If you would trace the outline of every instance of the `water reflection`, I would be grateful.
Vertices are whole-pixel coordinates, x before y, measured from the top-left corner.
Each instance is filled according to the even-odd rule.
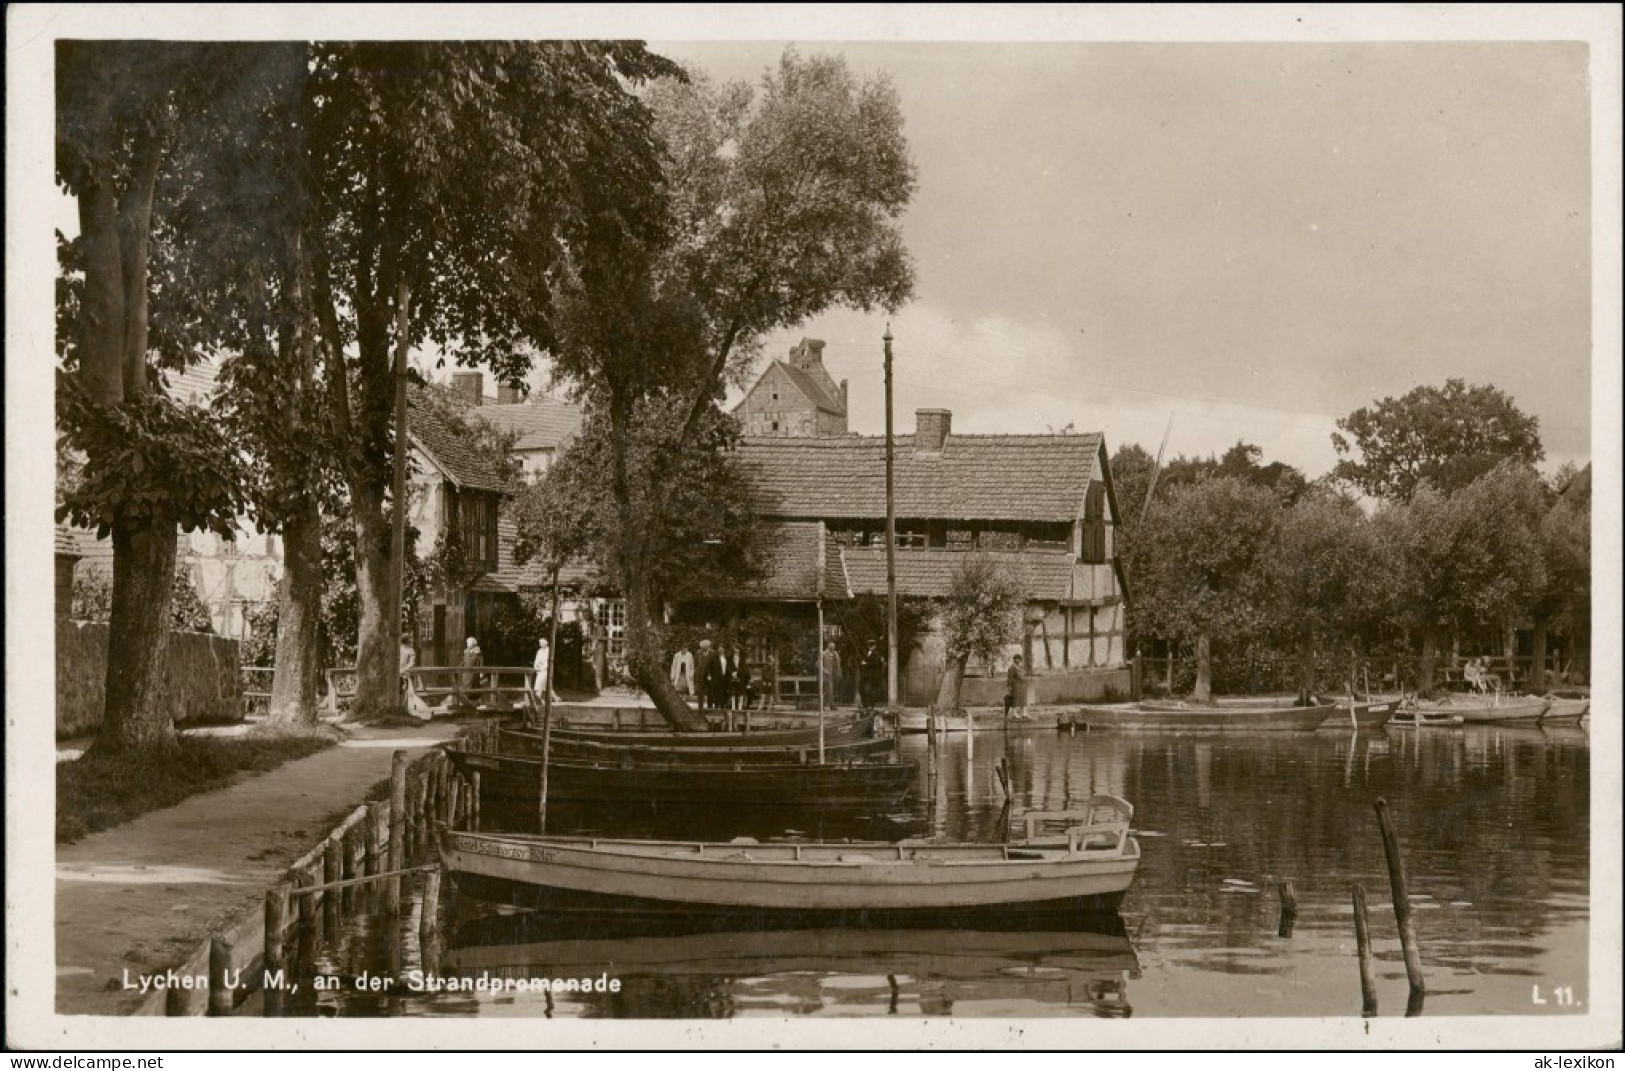
[[[1352,886],[1367,889],[1381,1015],[1404,1015],[1407,989],[1373,802],[1386,797],[1402,842],[1429,991],[1425,1015],[1582,1013],[1588,970],[1589,738],[1584,730],[1471,726],[1450,730],[1236,734],[1047,733],[951,735],[933,750],[922,735],[903,740],[904,759],[919,762],[913,795],[891,815],[818,811],[553,809],[553,831],[684,838],[1001,840],[1005,795],[994,768],[1006,761],[1015,814],[1109,792],[1133,801],[1143,860],[1118,922],[1104,931],[761,931],[721,933],[610,929],[576,920],[491,915],[492,908],[453,897],[457,921],[441,971],[619,973],[619,994],[452,994],[333,998],[340,1014],[667,1016],[804,1015],[1128,1015],[1144,1016],[1359,1015],[1362,1009],[1353,933]],[[361,924],[337,953],[349,969],[386,963],[388,942]],[[1292,881],[1298,909],[1290,937],[1279,937],[1278,882]],[[1534,985],[1577,987],[1576,1005],[1532,1004]]]

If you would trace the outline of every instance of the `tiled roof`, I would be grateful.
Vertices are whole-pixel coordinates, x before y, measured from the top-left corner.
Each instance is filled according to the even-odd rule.
[[[411,438],[452,481],[461,488],[511,493],[513,480],[509,474],[497,471],[487,464],[462,436],[444,423],[431,411],[418,403],[415,390],[409,393],[408,422]]]
[[[1011,571],[1031,601],[1055,602],[1070,599],[1072,592],[1073,557],[1067,552],[1029,550],[1025,551],[984,552],[980,555]],[[938,548],[897,549],[894,556],[898,591],[902,596],[941,598],[949,595],[955,570],[974,555],[968,552]],[[884,593],[887,589],[885,547],[844,547],[842,555],[854,595],[867,592]]]
[[[763,574],[753,581],[736,585],[719,584],[713,591],[716,598],[733,600],[814,601],[821,597],[828,599],[846,599],[848,591],[837,548],[820,522],[782,522],[764,525],[762,535],[764,541]]]
[[[786,362],[777,360],[776,364],[782,365],[791,380],[816,407],[840,416],[846,412],[838,396],[832,396],[822,383],[813,375]]]
[[[497,524],[498,546],[498,568],[480,577],[469,589],[476,592],[501,592],[516,593],[522,590],[550,589],[553,580],[551,571],[541,559],[535,558],[521,565],[514,560],[513,549],[517,534],[517,526],[511,516],[499,511]],[[581,562],[571,562],[561,567],[559,580],[562,587],[577,587],[590,584],[597,578],[592,566]]]
[[[1078,435],[950,435],[941,453],[916,453],[912,434],[897,436],[894,449],[895,516],[906,519],[991,520],[1069,523],[1082,515],[1087,488],[1094,477],[1103,439],[1098,433]],[[763,511],[770,516],[799,519],[880,518],[885,516],[884,437],[847,436],[815,438],[747,438],[739,454],[764,496]]]
[[[483,405],[468,412],[485,420],[501,430],[515,433],[518,437],[515,446],[515,450],[559,449],[579,430],[583,417],[582,408],[572,403],[547,396],[537,396],[523,403]]]

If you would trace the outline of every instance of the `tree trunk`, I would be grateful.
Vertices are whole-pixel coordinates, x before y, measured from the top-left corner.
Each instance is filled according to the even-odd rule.
[[[354,717],[366,719],[389,716],[400,712],[399,669],[399,617],[391,612],[392,598],[389,562],[391,539],[389,517],[384,509],[382,488],[353,482],[351,496],[357,535],[355,554],[358,608],[357,675]]]
[[[135,526],[120,518],[113,523],[113,594],[110,620],[104,715],[95,746],[100,752],[171,746],[175,741],[174,725],[165,683],[170,610],[177,554],[177,532],[174,525]]]
[[[1431,698],[1434,694],[1434,682],[1437,658],[1438,630],[1435,626],[1429,625],[1422,628],[1422,650],[1418,668],[1417,693],[1420,698]]]
[[[639,685],[652,699],[657,709],[672,728],[681,731],[697,730],[703,726],[671,681],[663,665],[664,660],[654,615],[659,611],[650,595],[641,562],[629,559],[623,567],[624,594],[626,605],[626,638],[628,668]]]
[[[287,518],[284,524],[284,572],[279,585],[278,630],[274,673],[269,704],[269,719],[282,727],[312,729],[318,723],[318,698],[320,671],[320,624],[323,583],[322,568],[321,517],[313,503]]]
[[[1313,626],[1306,626],[1299,637],[1299,684],[1298,703],[1302,706],[1309,706],[1316,689],[1316,672],[1315,655],[1316,651],[1315,632]]]
[[[967,655],[948,655],[945,660],[935,705],[939,713],[948,714],[960,709],[962,697],[962,684],[968,659]]]
[[[1211,678],[1211,652],[1209,635],[1204,632],[1197,635],[1195,644],[1196,674],[1193,697],[1197,703],[1210,703],[1213,697]]]
[[[1545,617],[1540,617],[1535,620],[1532,636],[1532,656],[1531,667],[1527,684],[1528,694],[1541,695],[1546,692],[1546,669],[1549,623]]]

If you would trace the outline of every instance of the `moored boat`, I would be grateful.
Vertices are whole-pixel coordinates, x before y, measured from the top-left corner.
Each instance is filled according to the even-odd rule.
[[[1577,722],[1589,713],[1589,698],[1567,698],[1552,696],[1548,707],[1539,719],[1541,724],[1556,722]]]
[[[905,796],[914,779],[917,763],[879,762],[817,763],[816,749],[811,749],[807,763],[762,763],[731,766],[665,762],[622,764],[618,762],[548,761],[548,799],[615,803],[646,802],[657,804],[724,804],[737,807],[814,805],[840,807],[893,802]],[[480,773],[482,800],[535,812],[539,803],[543,762],[539,757],[472,751],[447,744],[442,746],[459,773],[468,779]]]
[[[809,724],[804,718],[792,722],[777,718],[769,722],[756,721],[750,731],[718,731],[704,730],[689,732],[632,727],[628,722],[625,728],[603,727],[579,727],[567,719],[561,719],[551,730],[554,741],[562,740],[684,748],[754,747],[816,745],[820,734],[816,721]],[[879,734],[880,724],[877,714],[857,716],[829,717],[824,727],[825,744],[871,739]],[[539,734],[541,729],[532,727],[523,731]]]
[[[1081,705],[1075,709],[1074,722],[1082,721],[1077,727],[1092,730],[1174,731],[1313,731],[1337,711],[1334,703],[1320,703],[1310,706],[1297,706],[1290,700],[1238,700],[1220,701],[1211,705],[1188,705],[1172,702],[1149,702],[1103,705]]]
[[[926,918],[1096,913],[1115,910],[1133,880],[1141,852],[1129,829],[1133,807],[1119,797],[1095,796],[1083,809],[1061,812],[1031,812],[1024,816],[1027,837],[1010,844],[942,844],[915,842],[761,843],[743,838],[725,844],[447,832],[440,842],[443,865],[472,895],[556,911],[625,912],[638,915],[795,920],[797,924],[888,925]]]
[[[545,743],[551,760],[637,765],[665,763],[712,765],[791,763],[801,764],[818,758],[818,740],[766,746],[748,746],[742,741],[730,740],[727,744],[711,747],[691,745],[678,746],[668,743],[639,743],[582,739],[554,734],[548,742],[541,731],[534,730],[503,730],[498,747],[502,753],[541,758]],[[883,756],[896,750],[895,737],[832,740],[825,736],[824,757],[826,762],[842,762]]]
[[[1387,723],[1387,727],[1416,729],[1427,728],[1449,728],[1462,726],[1463,720],[1459,715],[1435,710],[1425,710],[1410,706],[1401,706],[1392,716]]]
[[[1346,697],[1337,702],[1336,712],[1322,723],[1323,728],[1356,728],[1362,730],[1372,730],[1382,727],[1392,718],[1399,706],[1398,698],[1373,698],[1361,699]]]
[[[1465,723],[1511,723],[1522,722],[1533,723],[1538,721],[1551,703],[1547,697],[1493,694],[1489,695],[1453,695],[1437,701],[1413,701],[1415,708],[1420,711],[1455,715]]]

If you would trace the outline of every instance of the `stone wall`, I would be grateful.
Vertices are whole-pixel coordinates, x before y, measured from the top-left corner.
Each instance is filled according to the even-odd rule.
[[[237,721],[242,717],[243,703],[237,642],[212,635],[175,632],[169,636],[167,682],[176,724]],[[60,621],[56,630],[56,731],[59,739],[94,732],[102,721],[109,630],[106,623]]]

